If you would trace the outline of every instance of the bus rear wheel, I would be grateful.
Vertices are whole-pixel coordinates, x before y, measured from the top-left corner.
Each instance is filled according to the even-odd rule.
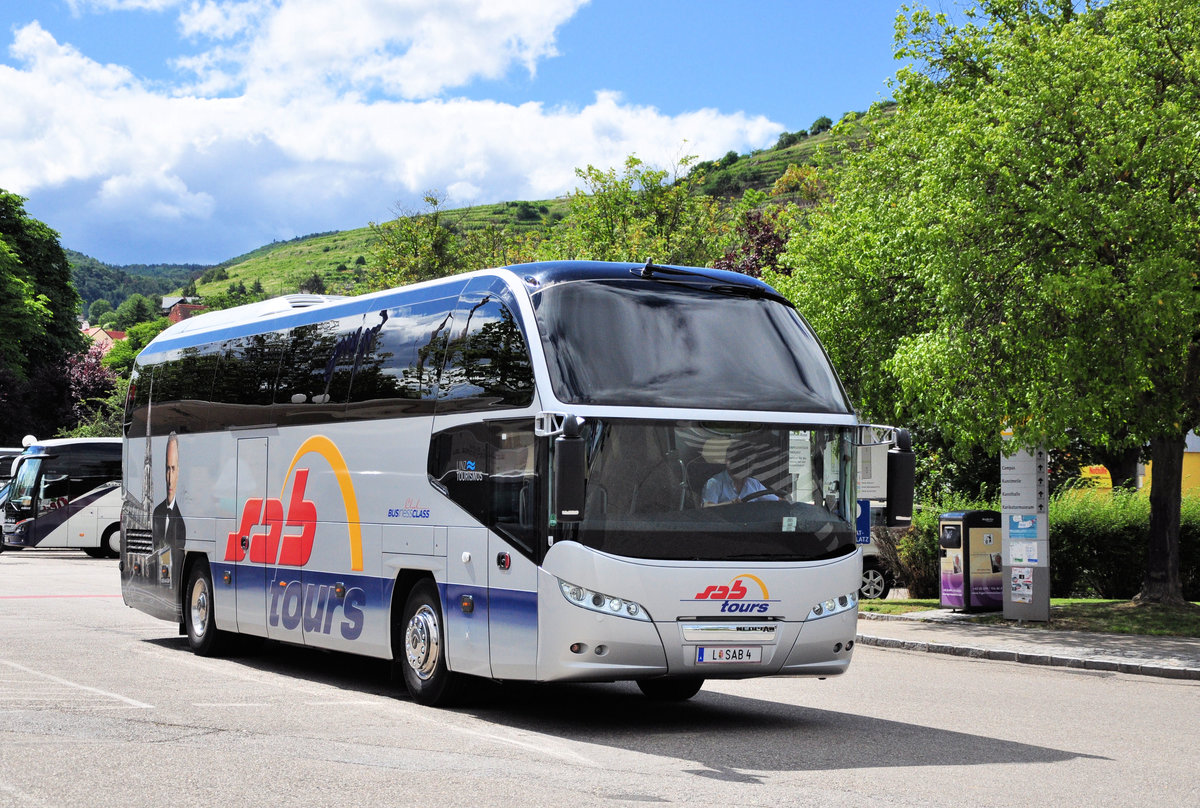
[[[393,630],[394,655],[401,669],[405,686],[415,702],[428,706],[445,705],[457,699],[462,686],[461,675],[449,671],[445,658],[445,636],[440,602],[435,584],[427,579],[417,583],[408,597],[401,622]]]
[[[213,585],[210,571],[207,561],[201,560],[192,566],[189,572],[187,585],[184,594],[183,615],[189,646],[194,653],[200,656],[219,656],[226,653],[231,644],[232,635],[216,628],[214,617]]]
[[[702,687],[704,682],[704,678],[658,678],[637,680],[637,685],[646,697],[654,701],[685,701],[696,695]]]
[[[104,533],[100,545],[108,557],[117,559],[120,555],[120,536],[119,525],[111,525]]]

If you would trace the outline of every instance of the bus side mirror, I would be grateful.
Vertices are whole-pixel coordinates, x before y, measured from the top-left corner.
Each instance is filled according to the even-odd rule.
[[[887,527],[907,527],[911,525],[914,501],[915,483],[915,455],[911,449],[911,437],[906,429],[897,430],[895,445],[887,453],[886,515]]]
[[[555,510],[557,522],[580,522],[583,518],[586,482],[586,444],[581,436],[578,420],[569,414],[564,420],[562,434],[554,440],[554,484]]]

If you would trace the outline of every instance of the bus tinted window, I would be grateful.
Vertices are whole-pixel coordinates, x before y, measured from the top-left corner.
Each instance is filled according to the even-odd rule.
[[[733,293],[714,287],[684,284],[610,280],[599,282],[558,284],[533,296],[555,394],[566,403],[629,406],[661,406],[826,413],[851,413],[851,408],[821,345],[795,311],[780,302]]]
[[[533,558],[537,552],[542,489],[538,473],[536,442],[531,422],[526,419],[518,422],[492,422],[459,426],[434,435],[431,445],[429,473],[446,490],[449,497],[480,521],[503,535],[527,555]]]
[[[357,314],[336,320],[299,326],[290,330],[286,349],[281,362],[274,397],[278,424],[316,423],[343,413],[348,397],[356,358],[370,341],[369,332],[364,336],[363,315]]]
[[[224,343],[213,387],[212,400],[217,403],[230,406],[222,407],[222,425],[245,425],[271,422],[273,418],[272,406],[277,377],[282,356],[287,346],[289,335],[286,330],[238,338]]]
[[[488,294],[477,299],[465,298],[457,314],[464,322],[456,321],[439,389],[439,409],[467,410],[521,407],[529,405],[532,401],[534,382],[528,350],[520,325],[510,309],[495,296]]]
[[[438,372],[444,353],[456,298],[443,298],[418,303],[367,315],[371,339],[353,356],[356,366],[351,387],[348,416],[354,418],[375,418],[432,413],[438,380]]]

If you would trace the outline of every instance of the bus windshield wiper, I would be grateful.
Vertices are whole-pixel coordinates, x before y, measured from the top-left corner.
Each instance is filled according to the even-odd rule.
[[[648,260],[642,267],[631,269],[631,273],[638,275],[644,278],[650,278],[658,275],[662,275],[700,278],[711,281],[718,280],[711,276],[691,269],[663,266],[654,264],[651,260]]]
[[[759,299],[770,299],[791,306],[790,300],[759,285],[730,283],[726,278],[717,278],[707,274],[690,269],[657,265],[648,260],[642,267],[631,269],[631,273],[644,278],[653,278],[657,276],[665,276],[702,279],[713,283],[708,289],[719,294],[737,295]]]

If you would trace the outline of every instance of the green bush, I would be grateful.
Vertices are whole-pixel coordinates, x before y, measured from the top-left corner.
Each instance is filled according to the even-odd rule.
[[[1145,492],[1118,490],[1111,492],[1064,491],[1052,497],[1049,511],[1051,588],[1052,597],[1080,596],[1119,599],[1130,599],[1140,590],[1145,574],[1149,524],[1149,502]],[[1200,593],[1200,496],[1192,495],[1184,498],[1181,516],[1180,544],[1181,572],[1185,599],[1196,600]]]
[[[1145,492],[1117,490],[1113,493],[1066,490],[1051,497],[1049,517],[1051,597],[1131,598],[1139,592],[1145,574],[1149,524],[1149,503]],[[894,552],[884,551],[888,536],[880,536],[881,553],[896,577],[905,583],[912,598],[939,597],[940,577],[939,519],[942,513],[978,509],[997,510],[997,503],[953,495],[921,502],[914,513],[912,528],[894,538]],[[1180,563],[1184,598],[1193,601],[1200,600],[1200,494],[1183,497],[1180,533]]]

